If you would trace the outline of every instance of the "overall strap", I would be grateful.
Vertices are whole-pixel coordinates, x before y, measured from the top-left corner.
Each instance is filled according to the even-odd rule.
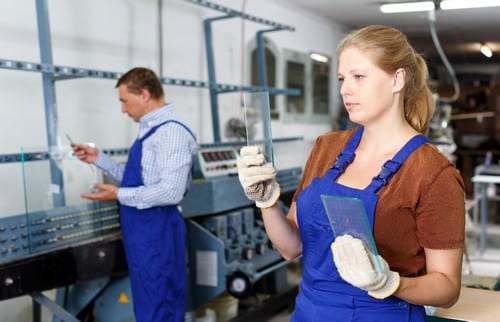
[[[334,164],[330,169],[334,171],[334,178],[336,179],[339,175],[343,173],[347,167],[353,160],[355,156],[354,152],[359,143],[364,129],[363,127],[359,127],[351,138],[342,152],[338,155]]]
[[[410,139],[396,155],[392,159],[385,162],[379,174],[375,177],[367,188],[369,190],[376,192],[386,185],[390,178],[398,171],[400,167],[410,154],[414,151],[421,145],[429,141],[427,137],[423,135],[419,134]]]
[[[146,139],[151,135],[156,132],[157,129],[165,124],[170,123],[175,123],[181,126],[188,131],[193,138],[195,140],[196,140],[195,136],[192,132],[187,126],[180,122],[175,120],[168,120],[164,122],[159,124],[154,127],[148,132],[140,139],[138,139],[142,142]]]

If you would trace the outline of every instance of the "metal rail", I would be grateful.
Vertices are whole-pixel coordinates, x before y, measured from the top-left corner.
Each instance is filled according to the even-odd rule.
[[[201,0],[185,0],[185,1],[224,13],[232,17],[237,17],[254,22],[267,25],[284,30],[295,31],[294,27],[283,24],[266,19],[246,14],[246,13],[238,11],[209,1]]]

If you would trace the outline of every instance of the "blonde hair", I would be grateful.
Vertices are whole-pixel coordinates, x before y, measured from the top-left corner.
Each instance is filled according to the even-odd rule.
[[[397,69],[402,68],[406,71],[406,75],[404,89],[404,114],[405,118],[414,129],[420,133],[426,133],[435,108],[435,103],[431,92],[427,83],[428,73],[426,62],[421,55],[417,53],[409,43],[405,35],[395,28],[379,25],[372,25],[350,32],[339,44],[337,50],[337,62],[341,53],[348,47],[354,47],[366,53],[369,53],[372,60],[379,68],[390,74],[395,73]]]

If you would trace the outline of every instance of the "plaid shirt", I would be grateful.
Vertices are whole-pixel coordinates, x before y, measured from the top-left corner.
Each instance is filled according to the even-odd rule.
[[[162,126],[153,134],[143,142],[142,158],[141,162],[143,186],[120,188],[118,192],[118,199],[121,204],[142,209],[158,206],[175,205],[180,202],[191,181],[191,170],[194,157],[197,151],[197,144],[192,135],[183,127],[176,123],[172,122]],[[173,110],[172,103],[153,111],[142,117],[139,122],[139,132],[138,139],[141,138],[157,125],[167,120],[178,120]],[[95,163],[109,178],[120,184],[123,177],[125,165],[112,158],[104,153],[100,153]]]

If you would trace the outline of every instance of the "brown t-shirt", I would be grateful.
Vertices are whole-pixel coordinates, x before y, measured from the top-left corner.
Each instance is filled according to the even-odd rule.
[[[452,163],[431,144],[425,143],[412,153],[386,185],[378,191],[379,198],[374,219],[374,236],[379,253],[389,264],[392,270],[398,271],[402,276],[418,276],[425,273],[425,259],[424,248],[435,249],[445,249],[462,248],[464,243],[465,205],[464,185],[461,177]],[[300,192],[309,185],[314,177],[323,177],[336,160],[355,131],[351,129],[346,131],[332,132],[319,136],[306,163],[301,181],[293,198],[294,202]]]

